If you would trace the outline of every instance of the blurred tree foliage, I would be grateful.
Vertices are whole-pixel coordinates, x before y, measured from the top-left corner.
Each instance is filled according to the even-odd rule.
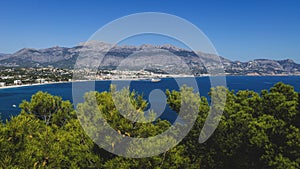
[[[30,102],[24,101],[20,104],[21,112],[18,116],[12,118],[4,123],[0,123],[0,168],[205,168],[262,168],[295,169],[300,168],[300,104],[299,93],[295,92],[292,86],[278,83],[269,90],[264,90],[259,93],[247,90],[234,92],[221,87],[215,88],[211,92],[221,93],[225,91],[227,96],[225,108],[219,124],[213,135],[205,143],[199,144],[198,137],[208,115],[210,108],[206,97],[199,98],[196,94],[187,95],[191,100],[199,100],[199,110],[196,122],[187,136],[175,147],[159,155],[146,158],[125,158],[108,152],[93,142],[97,138],[101,138],[101,134],[92,139],[88,137],[77,118],[76,113],[69,101],[64,101],[59,97],[51,95],[47,93],[39,92],[33,95]],[[147,107],[147,102],[138,94],[127,89],[123,89],[118,96],[112,97],[116,92],[113,86],[110,92],[97,92],[87,93],[85,97],[86,101],[78,106],[78,111],[91,112],[95,111],[91,104],[90,98],[94,98],[102,115],[107,121],[120,135],[132,137],[150,137],[163,133],[172,125],[169,121],[158,119],[151,123],[132,122],[128,117],[140,118],[144,116],[144,111]],[[184,91],[193,91],[189,88],[184,87],[179,91],[166,91],[168,105],[175,111],[179,112]],[[123,111],[127,112],[127,118],[116,109],[114,97],[118,100]],[[92,122],[98,121],[100,116],[90,116],[86,114],[84,120]],[[128,97],[132,107],[122,103]],[[153,120],[156,112],[150,111],[149,118]],[[142,148],[137,153],[144,153]],[[110,144],[111,148],[114,149],[114,144]],[[160,144],[156,142],[152,144]]]

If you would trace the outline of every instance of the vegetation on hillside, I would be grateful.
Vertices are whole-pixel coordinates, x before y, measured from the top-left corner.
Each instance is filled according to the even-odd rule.
[[[196,94],[190,94],[189,98],[193,100],[198,99],[199,105],[199,110],[196,122],[187,136],[175,147],[162,154],[146,158],[127,158],[115,155],[105,150],[96,144],[87,135],[81,126],[71,103],[60,98],[47,93],[39,92],[32,96],[30,102],[24,101],[20,105],[21,113],[5,123],[0,123],[0,168],[204,168],[276,168],[281,169],[292,168],[300,168],[300,103],[299,94],[290,86],[282,83],[278,83],[269,90],[264,90],[259,93],[247,90],[235,92],[222,88],[213,89],[212,92],[226,91],[227,96],[225,108],[219,124],[213,135],[203,145],[198,142],[199,135],[210,108],[206,97],[198,98]],[[120,115],[112,97],[112,92],[94,92],[85,94],[86,102],[78,105],[78,111],[94,110],[89,105],[89,96],[95,96],[99,109],[110,125],[121,134],[132,137],[146,137],[158,135],[166,130],[172,125],[168,121],[159,119],[152,123],[145,123],[133,122]],[[186,87],[178,91],[166,91],[168,104],[174,111],[179,112],[183,91],[193,91]],[[143,114],[143,110],[147,107],[147,102],[140,96],[132,91],[130,95],[130,100],[135,110],[132,112]],[[118,95],[118,99],[122,100],[127,95]],[[97,118],[90,118],[86,115],[86,120],[97,120]],[[132,111],[124,104],[123,110]],[[123,94],[127,92],[124,88]]]

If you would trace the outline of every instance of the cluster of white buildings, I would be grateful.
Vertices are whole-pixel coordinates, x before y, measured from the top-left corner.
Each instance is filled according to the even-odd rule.
[[[36,79],[35,82],[40,84],[44,83],[48,83],[49,82],[44,79]],[[14,80],[13,83],[13,85],[22,85],[23,84],[22,80]],[[6,86],[6,82],[0,82],[0,87],[5,87]]]
[[[13,84],[16,85],[22,85],[22,81],[20,80],[14,80]],[[6,86],[6,82],[0,82],[0,87],[5,87]]]

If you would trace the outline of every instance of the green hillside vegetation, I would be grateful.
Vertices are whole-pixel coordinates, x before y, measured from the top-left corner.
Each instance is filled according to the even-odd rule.
[[[144,169],[151,168],[199,168],[203,169],[218,168],[262,168],[295,169],[300,168],[300,104],[299,93],[295,92],[293,87],[282,83],[278,83],[269,90],[264,90],[259,93],[247,90],[235,92],[221,87],[214,89],[210,92],[227,92],[225,109],[220,122],[213,135],[204,143],[200,144],[198,140],[200,132],[206,119],[209,109],[209,104],[206,97],[199,98],[193,93],[191,88],[184,87],[179,91],[166,91],[168,105],[175,111],[179,111],[181,103],[181,97],[185,97],[184,92],[189,93],[188,98],[199,102],[199,110],[196,122],[187,136],[175,147],[162,154],[146,158],[128,158],[117,156],[108,152],[95,144],[87,135],[82,128],[71,103],[60,98],[43,92],[39,92],[32,96],[30,102],[24,101],[20,105],[21,113],[10,120],[0,124],[0,168],[114,168],[140,168]],[[92,92],[85,95],[86,102],[78,105],[78,111],[93,111],[93,107],[89,107],[89,98],[94,96],[104,117],[113,128],[122,134],[133,137],[146,137],[158,135],[168,129],[172,124],[165,120],[158,120],[154,123],[145,123],[133,122],[120,115],[114,104],[111,92]],[[147,102],[136,93],[132,92],[129,99],[136,110],[132,112],[143,114],[143,110],[147,107]],[[128,89],[124,89],[117,98],[121,100],[125,99]],[[123,110],[132,111],[124,104]],[[98,120],[87,116],[85,120]],[[144,153],[141,149],[138,153]],[[111,149],[115,145],[111,144]]]

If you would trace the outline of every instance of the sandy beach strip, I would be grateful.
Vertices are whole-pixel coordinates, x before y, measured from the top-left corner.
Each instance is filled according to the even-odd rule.
[[[0,87],[0,90],[3,89],[17,88],[24,87],[32,86],[47,85],[53,84],[66,83],[71,83],[73,82],[66,81],[63,81],[59,82],[55,82],[41,83],[28,84],[16,85],[4,86]]]

